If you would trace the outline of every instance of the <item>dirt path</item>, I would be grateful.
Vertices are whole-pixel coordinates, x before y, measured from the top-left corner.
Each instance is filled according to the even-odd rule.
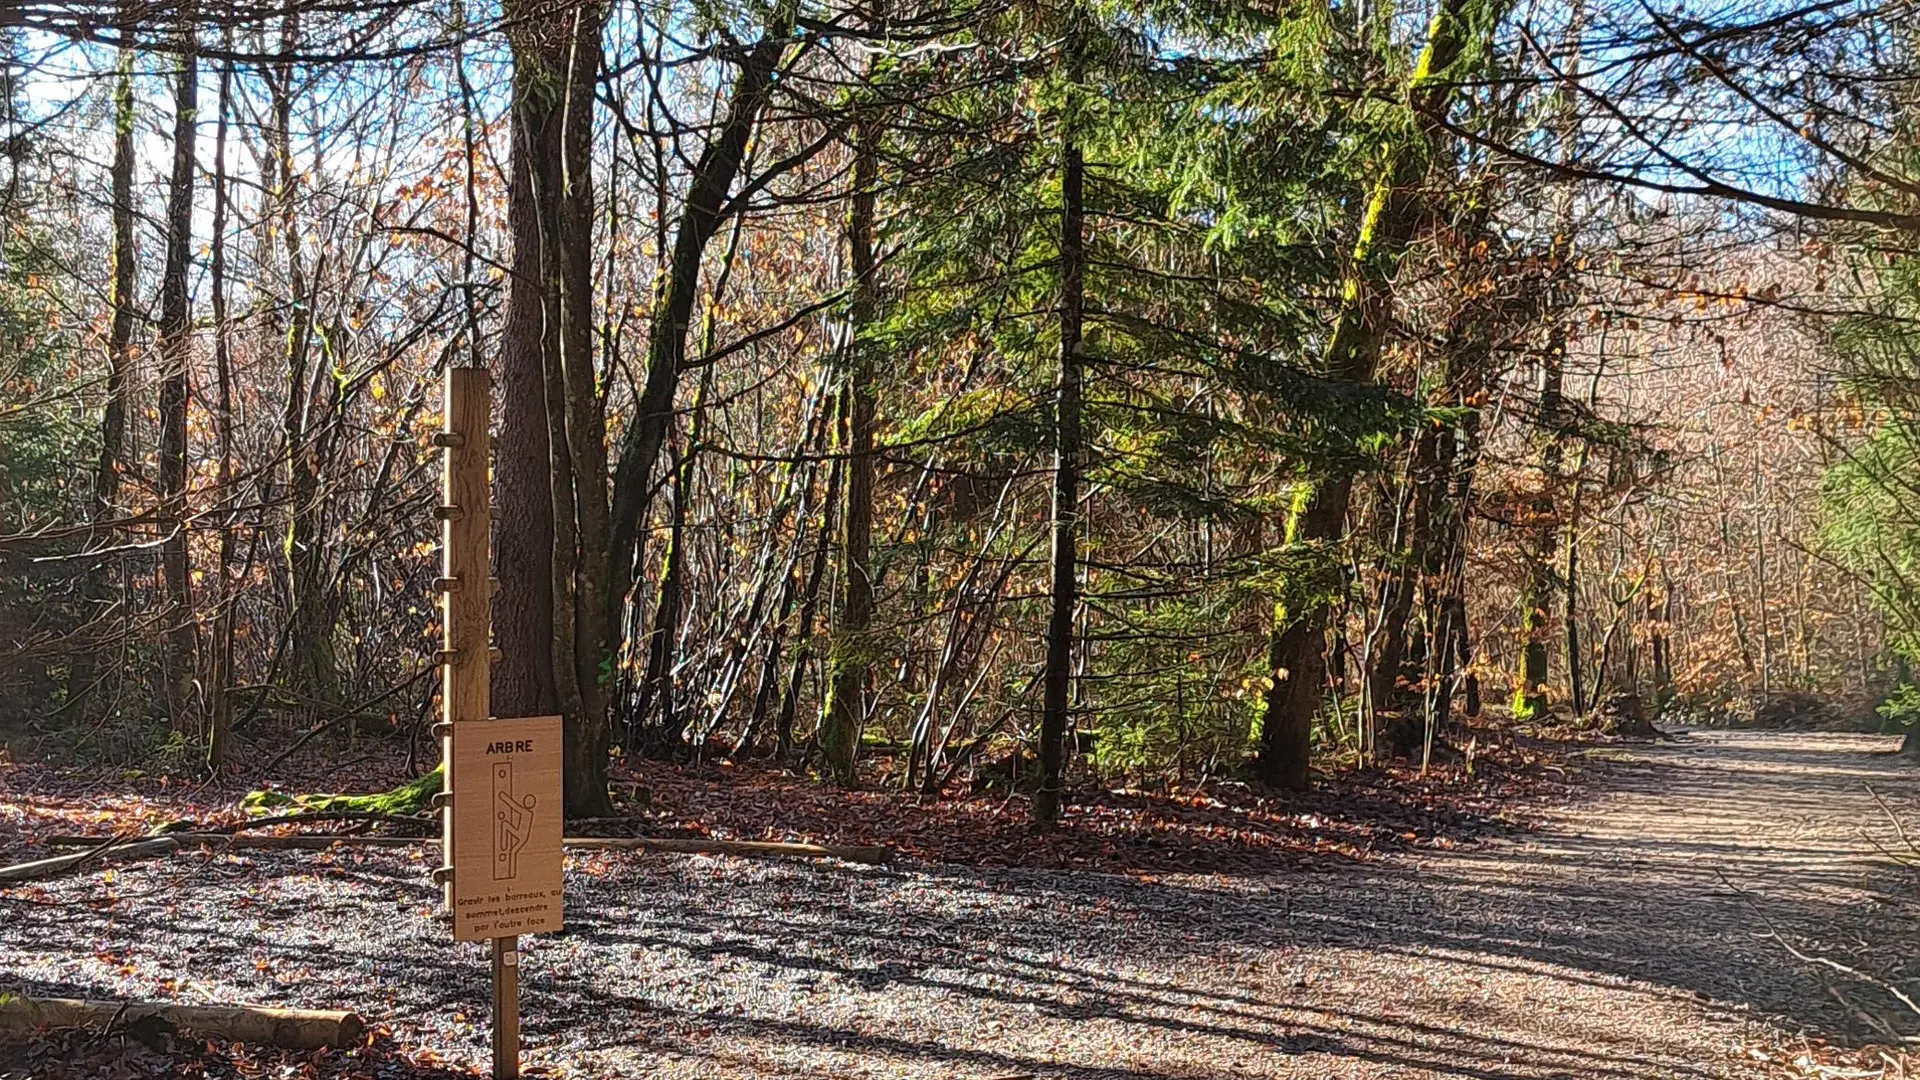
[[[1914,808],[1920,773],[1876,754],[1892,742],[1857,736],[1695,733],[1680,744],[1620,752],[1605,768],[1599,792],[1524,842],[1360,867],[1255,879],[1132,879],[1107,875],[936,867],[878,868],[697,858],[591,858],[571,869],[568,934],[533,942],[522,977],[532,1059],[577,1077],[1031,1077],[1088,1080],[1423,1077],[1660,1079],[1781,1074],[1750,1050],[1792,1048],[1796,1037],[1857,1034],[1862,1024],[1828,996],[1820,976],[1762,936],[1755,904],[1789,940],[1841,957],[1905,958],[1907,986],[1920,989],[1913,880],[1879,860],[1865,833],[1889,835],[1864,785]],[[64,883],[38,902],[0,901],[0,980],[44,992],[154,995],[352,1005],[390,1019],[403,1039],[477,1062],[484,1044],[484,965],[476,948],[447,944],[418,860],[372,852],[316,864],[299,856],[208,857]]]

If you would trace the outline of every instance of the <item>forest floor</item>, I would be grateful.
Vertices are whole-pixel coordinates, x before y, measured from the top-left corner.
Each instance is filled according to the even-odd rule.
[[[1673,743],[1596,749],[1581,792],[1501,836],[1238,872],[1112,872],[908,861],[889,867],[704,857],[597,855],[570,860],[567,932],[525,942],[522,994],[529,1063],[551,1075],[587,1077],[1014,1077],[1102,1080],[1439,1077],[1658,1080],[1677,1077],[1881,1076],[1879,1052],[1843,1049],[1915,1027],[1883,991],[1791,956],[1787,945],[1920,987],[1920,896],[1914,875],[1885,855],[1901,843],[1873,792],[1904,814],[1920,810],[1920,771],[1888,755],[1893,739],[1841,734],[1692,731]],[[360,1067],[339,1059],[313,1075],[417,1075],[421,1062],[477,1063],[485,1051],[484,953],[448,942],[418,851],[196,854],[0,892],[0,989],[90,997],[154,997],[356,1008],[392,1032]],[[36,1064],[15,1065],[0,1045],[0,1077],[58,1075],[61,1047],[38,1044]],[[300,1075],[281,1066],[229,1069],[206,1075]]]

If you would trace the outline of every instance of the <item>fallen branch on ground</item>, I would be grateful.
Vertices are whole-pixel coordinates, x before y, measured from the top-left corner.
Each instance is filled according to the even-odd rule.
[[[893,858],[893,851],[885,846],[862,845],[849,846],[802,843],[722,840],[691,838],[567,838],[562,845],[570,849],[648,850],[677,853],[783,857],[832,858],[869,865],[884,863]]]
[[[154,857],[177,849],[182,844],[178,838],[169,836],[122,842],[122,838],[86,837],[83,844],[65,846],[86,846],[92,850],[19,864],[0,869],[0,885],[18,883],[79,870],[96,861]]]
[[[182,831],[212,834],[233,834],[254,829],[289,824],[352,822],[403,824],[437,828],[440,822],[437,815],[406,814],[349,810],[311,810],[254,818],[226,825],[211,825]]]
[[[723,840],[699,838],[619,838],[579,837],[563,839],[563,847],[574,850],[645,850],[671,853],[774,857],[829,858],[872,865],[890,861],[895,854],[889,847],[868,845],[827,845],[788,842]],[[216,833],[173,833],[162,839],[176,846],[218,846],[262,850],[290,849],[323,850],[334,846],[353,847],[398,847],[439,843],[439,837],[406,837],[306,834],[274,836]],[[44,841],[51,847],[97,846],[103,838],[84,836],[52,836]],[[79,856],[64,856],[47,862],[75,859]],[[0,870],[0,880],[6,880],[7,870]]]
[[[1719,877],[1725,886],[1743,899],[1765,928],[1765,937],[1770,938],[1795,959],[1807,965],[1830,970],[1879,989],[1892,997],[1915,1016],[1920,1016],[1920,1002],[1891,983],[1874,975],[1826,956],[1805,952],[1786,939],[1753,896],[1720,873]],[[1920,1035],[1903,1035],[1883,1018],[1861,1007],[1831,982],[1827,981],[1826,988],[1830,997],[1895,1045],[1920,1045]]]
[[[1874,846],[1897,861],[1910,865],[1915,865],[1915,860],[1920,858],[1920,842],[1910,835],[1905,825],[1886,800],[1872,785],[1868,784],[1865,788],[1894,830],[1899,839],[1910,854],[1905,856],[1891,852],[1872,838],[1868,838]]]
[[[41,1028],[100,1028],[144,1026],[206,1038],[267,1045],[290,1049],[346,1048],[358,1044],[365,1030],[363,1019],[351,1011],[304,1010],[242,1005],[197,1006],[155,1002],[101,1001],[0,995],[0,1033],[24,1033]]]
[[[297,834],[260,836],[204,832],[181,832],[169,834],[166,838],[177,840],[180,846],[217,847],[264,850],[324,850],[337,845],[351,847],[401,847],[438,842],[438,837],[406,837],[339,834]],[[84,846],[91,838],[84,836],[51,836],[44,841],[50,847]]]

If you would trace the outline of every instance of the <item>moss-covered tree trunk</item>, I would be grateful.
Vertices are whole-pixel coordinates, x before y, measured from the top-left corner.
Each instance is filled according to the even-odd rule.
[[[875,276],[876,193],[879,123],[870,111],[855,124],[853,190],[848,219],[849,258],[854,279],[847,357],[847,377],[839,440],[847,456],[840,573],[841,596],[833,629],[827,699],[822,712],[819,743],[824,766],[841,783],[852,782],[869,692],[872,652],[869,637],[874,610],[872,536],[876,402],[873,358],[862,335],[878,312]]]
[[[1391,301],[1393,274],[1427,208],[1420,186],[1427,177],[1441,134],[1439,116],[1451,98],[1452,85],[1444,81],[1470,44],[1488,35],[1502,0],[1442,0],[1407,86],[1415,127],[1404,140],[1390,146],[1361,218],[1344,292],[1325,354],[1327,377],[1340,382],[1362,384],[1372,382]],[[1269,640],[1268,688],[1263,701],[1256,772],[1264,784],[1293,791],[1307,787],[1311,756],[1312,722],[1322,697],[1329,590],[1321,581],[1290,588],[1288,599],[1277,604]],[[1285,525],[1286,543],[1323,550],[1344,539],[1353,479],[1345,473],[1306,480]]]

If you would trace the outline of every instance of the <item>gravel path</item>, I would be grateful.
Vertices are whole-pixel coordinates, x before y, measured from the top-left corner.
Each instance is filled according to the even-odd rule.
[[[1879,856],[1868,836],[1891,837],[1865,784],[1910,810],[1920,795],[1920,771],[1880,754],[1893,743],[1865,736],[1693,732],[1677,744],[1612,753],[1595,795],[1522,842],[1269,878],[1175,878],[618,855],[570,859],[568,933],[529,942],[522,979],[530,1061],[579,1077],[1031,1077],[1112,1080],[1298,1077],[1655,1078],[1780,1075],[1759,1057],[1807,1038],[1871,1034],[1810,969],[1763,935],[1769,923],[1791,942],[1920,984],[1914,881]],[[401,1040],[477,1063],[485,1050],[485,954],[449,942],[418,854],[372,852],[323,858],[290,854],[208,855],[123,869],[0,898],[0,980],[35,992],[353,1006],[390,1021]],[[1886,1000],[1848,989],[1859,1007],[1897,1017]]]

